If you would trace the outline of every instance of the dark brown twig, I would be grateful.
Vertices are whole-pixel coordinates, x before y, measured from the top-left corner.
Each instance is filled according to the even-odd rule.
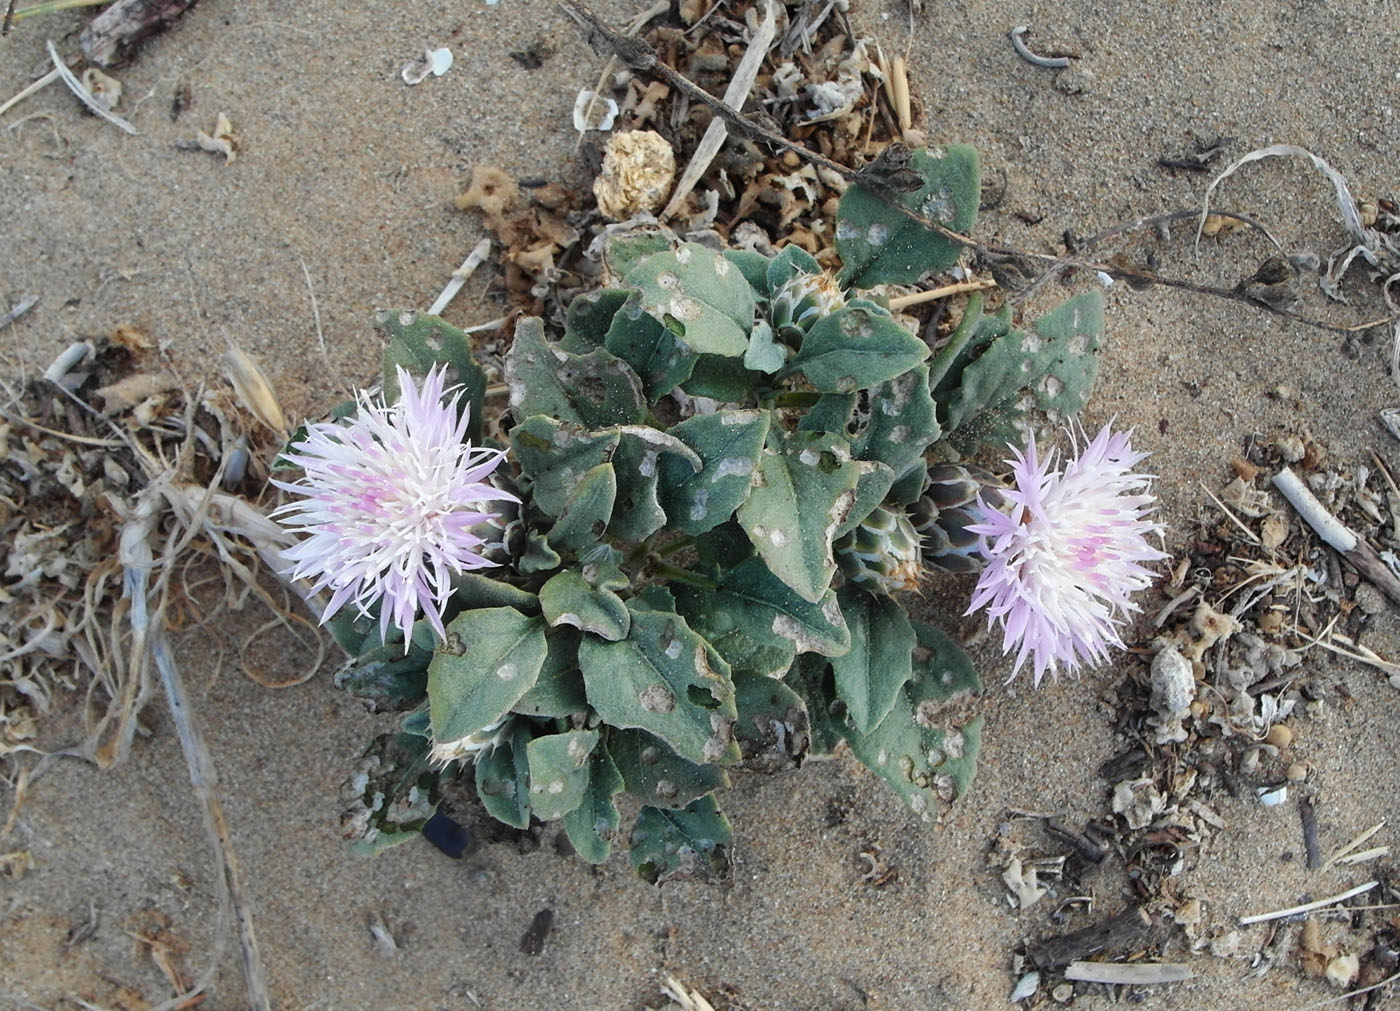
[[[1138,942],[1153,928],[1152,919],[1142,907],[1130,906],[1110,918],[1069,934],[1048,939],[1029,946],[1026,953],[1030,961],[1043,971],[1053,971],[1076,961]]]
[[[1101,863],[1107,855],[1106,850],[1083,833],[1074,829],[1057,817],[1046,819],[1045,826],[1049,832],[1067,842],[1086,859],[1093,863]]]
[[[16,0],[9,0],[5,16],[3,22],[3,26],[0,26],[0,36],[8,37],[11,29],[15,12]]]
[[[1303,831],[1306,866],[1309,870],[1319,868],[1322,863],[1318,838],[1318,830],[1315,809],[1311,799],[1305,795],[1300,794],[1298,800],[1298,809]]]
[[[198,1],[196,0],[119,0],[94,18],[81,32],[80,42],[85,58],[105,69],[126,61],[143,40],[166,29]]]

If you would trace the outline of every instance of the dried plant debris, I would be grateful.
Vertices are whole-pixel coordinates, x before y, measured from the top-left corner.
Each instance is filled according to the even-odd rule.
[[[1345,470],[1307,432],[1254,439],[1213,493],[1208,490],[1199,521],[1160,590],[1162,603],[1145,607],[1152,623],[1143,662],[1107,696],[1124,739],[1122,752],[1103,766],[1105,813],[1079,832],[1046,813],[1014,812],[990,845],[989,867],[1027,931],[1064,943],[1116,921],[1088,896],[1105,893],[1103,872],[1142,908],[1156,928],[1106,954],[1143,961],[1180,961],[1183,943],[1192,954],[1248,959],[1254,973],[1289,966],[1340,988],[1375,986],[1400,970],[1400,924],[1384,910],[1400,897],[1389,840],[1379,824],[1348,843],[1326,837],[1326,794],[1318,791],[1307,759],[1310,721],[1348,698],[1318,681],[1317,652],[1358,661],[1400,689],[1400,664],[1370,648],[1371,624],[1392,605],[1304,523],[1272,488],[1271,477],[1290,466],[1324,508],[1392,569],[1400,569],[1400,490],[1379,456]],[[1192,871],[1231,821],[1271,806],[1296,808],[1297,816],[1282,818],[1307,866],[1332,875],[1317,887],[1318,903],[1225,921],[1192,886]],[[1044,958],[1041,940],[1013,967],[1019,998],[1032,1004],[1069,984]],[[1085,858],[1095,847],[1104,855],[1100,862]]]
[[[716,118],[712,109],[657,80],[626,70],[606,76],[601,91],[581,91],[574,124],[584,134],[582,171],[597,183],[567,189],[544,180],[515,180],[491,166],[478,166],[457,207],[480,212],[504,251],[502,295],[523,312],[560,316],[574,294],[594,284],[602,268],[590,251],[609,221],[645,221],[659,211],[671,227],[695,241],[768,249],[794,244],[834,267],[834,237],[830,232],[845,180],[831,169],[809,164],[792,152],[773,151],[730,127],[723,144],[696,181],[672,188],[672,166],[690,166]],[[736,78],[753,78],[741,111],[770,129],[852,170],[869,164],[894,141],[923,142],[912,125],[920,110],[910,96],[902,61],[886,61],[868,42],[854,37],[839,3],[765,3],[741,1],[729,4],[684,4],[647,22],[640,33],[665,65],[717,97],[725,96]],[[886,87],[892,74],[901,86]]]
[[[276,399],[252,371],[239,370],[245,389],[183,392],[172,377],[142,356],[150,340],[129,327],[111,337],[78,344],[83,353],[63,356],[41,377],[14,394],[0,416],[0,607],[13,618],[0,627],[0,759],[23,752],[66,748],[105,767],[122,759],[130,745],[140,711],[153,689],[131,654],[119,546],[136,498],[156,483],[173,518],[179,551],[160,558],[176,590],[163,621],[177,644],[183,631],[201,628],[218,609],[244,607],[250,597],[273,609],[273,624],[311,642],[315,633],[275,585],[258,580],[259,569],[273,558],[286,536],[250,500],[266,485],[267,466],[285,435],[262,421]],[[254,677],[268,678],[247,646],[240,649],[243,668]],[[202,560],[220,565],[222,579],[198,570]],[[255,405],[240,398],[257,392]]]

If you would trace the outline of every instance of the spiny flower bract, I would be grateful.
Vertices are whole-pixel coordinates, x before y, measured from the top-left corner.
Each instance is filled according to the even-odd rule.
[[[314,580],[313,592],[332,591],[322,622],[351,602],[364,615],[379,600],[381,639],[391,623],[403,630],[406,650],[420,609],[439,638],[445,638],[442,612],[456,574],[497,564],[480,553],[488,544],[481,535],[498,515],[491,504],[517,501],[514,496],[493,486],[488,479],[503,458],[503,451],[472,446],[465,436],[470,405],[461,404],[462,390],[444,404],[445,370],[435,366],[417,387],[412,376],[400,366],[397,371],[400,398],[391,405],[360,391],[357,414],[345,421],[308,424],[304,438],[289,448],[283,459],[305,471],[297,482],[273,481],[280,488],[304,496],[279,508],[275,514],[285,526],[308,535],[283,553],[289,578]]]
[[[1105,660],[1110,647],[1123,647],[1119,628],[1136,608],[1130,595],[1149,586],[1155,576],[1144,564],[1168,557],[1148,542],[1163,526],[1147,518],[1156,502],[1148,490],[1151,477],[1131,472],[1148,454],[1132,450],[1129,433],[1115,432],[1107,425],[1058,473],[1054,451],[1041,460],[1033,438],[1023,453],[1012,448],[1013,487],[1002,492],[1002,509],[983,504],[983,522],[967,527],[980,537],[985,564],[967,613],[986,608],[989,622],[1002,624],[1004,650],[1009,654],[1018,645],[1013,678],[1029,655],[1032,659],[1037,686],[1047,671],[1055,678],[1061,666],[1071,673],[1083,663]]]

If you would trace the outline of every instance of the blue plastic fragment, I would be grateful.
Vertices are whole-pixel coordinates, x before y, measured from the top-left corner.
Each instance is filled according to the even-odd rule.
[[[421,832],[424,838],[444,854],[454,859],[460,859],[472,842],[472,836],[469,830],[455,821],[439,807],[422,827]]]

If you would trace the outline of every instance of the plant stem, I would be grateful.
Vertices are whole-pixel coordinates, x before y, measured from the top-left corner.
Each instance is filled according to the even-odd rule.
[[[655,569],[655,574],[669,580],[683,583],[705,589],[713,590],[717,588],[717,584],[696,574],[667,563],[659,563]]]
[[[34,4],[14,11],[12,21],[19,21],[31,16],[54,13],[75,8],[105,5],[113,0],[45,0],[45,2]]]

